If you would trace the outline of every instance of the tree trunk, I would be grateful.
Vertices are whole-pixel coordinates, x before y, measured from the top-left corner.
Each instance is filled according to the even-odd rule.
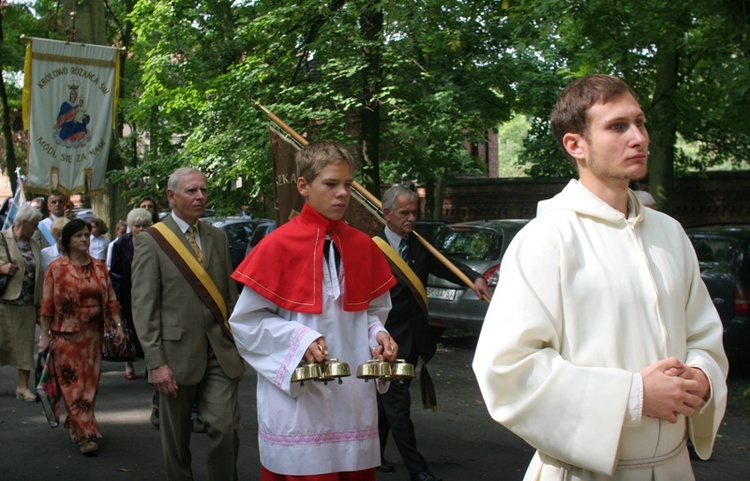
[[[429,178],[425,182],[424,187],[425,191],[424,208],[424,213],[423,220],[434,220],[434,195],[435,187],[433,179]]]
[[[363,73],[363,96],[360,116],[361,124],[360,142],[361,146],[362,172],[362,182],[364,187],[378,197],[380,197],[381,189],[379,172],[380,138],[380,106],[378,96],[381,86],[380,75],[383,16],[379,1],[375,1],[364,8],[360,18],[361,31],[365,40],[369,44],[362,50],[367,65]]]
[[[15,192],[17,183],[16,168],[17,164],[13,142],[13,136],[10,118],[10,108],[8,102],[7,92],[5,87],[2,66],[0,66],[0,102],[2,105],[2,134],[4,142],[6,154],[6,172],[10,180],[10,185],[12,192]],[[4,41],[2,9],[0,7],[0,44]]]
[[[432,220],[443,220],[443,205],[445,190],[445,182],[442,178],[435,181],[434,186],[434,196],[433,213]]]
[[[2,132],[6,154],[6,172],[10,180],[10,185],[12,192],[15,192],[17,183],[16,167],[17,165],[13,142],[13,136],[10,119],[10,109],[8,103],[8,99],[3,77],[3,71],[0,67],[0,101],[2,104]]]
[[[104,45],[108,44],[105,28],[105,13],[104,2],[91,0],[64,0],[64,6],[65,24],[68,28],[66,37],[69,39],[71,23],[71,13],[75,12],[75,34],[73,41],[77,42]]]
[[[69,35],[71,26],[70,13],[75,11],[75,41],[83,43],[98,45],[106,45],[110,43],[106,37],[105,24],[105,11],[103,2],[92,0],[66,0],[64,3],[65,19]],[[125,220],[127,213],[127,206],[121,196],[124,186],[105,180],[105,191],[104,195],[90,196],[86,190],[84,202],[91,206],[95,216],[103,219],[108,227],[113,227],[118,220]],[[124,162],[117,152],[117,139],[122,136],[120,131],[110,144],[110,151],[108,157],[107,172],[124,168]],[[124,63],[124,54],[120,61]],[[124,68],[120,68],[122,76]],[[124,93],[121,88],[120,95]]]
[[[671,213],[673,209],[673,188],[676,132],[677,126],[677,112],[674,101],[674,96],[678,83],[678,75],[679,55],[673,46],[659,48],[654,60],[657,66],[657,72],[653,102],[653,119],[649,123],[650,145],[649,190],[657,202],[657,208],[667,213]]]

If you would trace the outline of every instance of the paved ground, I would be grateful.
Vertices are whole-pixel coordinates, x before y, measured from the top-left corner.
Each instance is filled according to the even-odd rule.
[[[93,480],[147,481],[164,479],[159,434],[149,423],[151,388],[141,377],[135,381],[125,380],[122,365],[105,362],[96,411],[104,437],[100,442],[100,451],[93,457],[83,457],[69,440],[63,428],[49,429],[39,404],[14,399],[13,392],[17,381],[14,368],[0,367],[0,481]],[[470,370],[471,357],[476,338],[458,333],[444,342],[430,366],[441,408],[438,413],[423,410],[415,398],[413,415],[421,450],[430,462],[432,471],[446,481],[483,480],[520,480],[532,451],[523,441],[489,419]],[[713,459],[708,462],[694,462],[698,480],[747,481],[750,477],[750,420],[729,412],[720,433]],[[254,481],[259,479],[255,413],[255,373],[250,370],[241,385],[240,396],[243,425],[239,463],[240,481]],[[207,480],[205,436],[193,434],[193,467],[196,481]],[[378,474],[378,481],[407,481],[408,477],[391,442],[386,455],[398,466],[395,474]],[[141,362],[135,366],[142,375],[143,366]],[[418,386],[411,388],[414,396],[418,396]],[[740,379],[746,387],[748,379]]]

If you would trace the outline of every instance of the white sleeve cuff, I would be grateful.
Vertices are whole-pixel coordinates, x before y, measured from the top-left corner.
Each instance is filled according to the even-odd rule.
[[[642,417],[643,403],[643,380],[640,373],[633,373],[632,380],[627,408],[625,422],[625,427],[636,427],[640,425]]]
[[[697,414],[702,414],[709,405],[711,404],[713,396],[713,385],[711,379],[706,371],[702,367],[698,366],[690,366],[696,369],[700,369],[706,376],[708,380],[709,384],[709,391],[708,398],[704,400],[703,404],[700,407]]]

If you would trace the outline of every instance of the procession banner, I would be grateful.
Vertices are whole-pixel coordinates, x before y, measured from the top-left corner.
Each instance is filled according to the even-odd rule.
[[[275,222],[278,227],[299,213],[304,205],[304,200],[297,189],[295,156],[300,147],[286,136],[282,135],[274,128],[270,128],[270,135],[273,160],[273,172],[275,184]]]
[[[30,135],[29,169],[26,187],[28,191],[43,194],[58,191],[68,194],[81,193],[88,190],[89,194],[103,193],[105,176],[115,116],[119,85],[118,48],[35,38],[31,38],[26,49],[23,104],[24,126]]]

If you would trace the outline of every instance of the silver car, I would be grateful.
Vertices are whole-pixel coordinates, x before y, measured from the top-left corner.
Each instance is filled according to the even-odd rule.
[[[438,229],[433,236],[433,245],[448,258],[465,264],[484,276],[492,292],[497,284],[501,259],[513,237],[530,220],[493,220],[468,222],[448,225]],[[488,303],[478,298],[473,290],[464,285],[458,285],[430,275],[426,287],[429,303],[429,323],[439,332],[443,328],[456,328],[476,331],[480,331],[488,308]]]

